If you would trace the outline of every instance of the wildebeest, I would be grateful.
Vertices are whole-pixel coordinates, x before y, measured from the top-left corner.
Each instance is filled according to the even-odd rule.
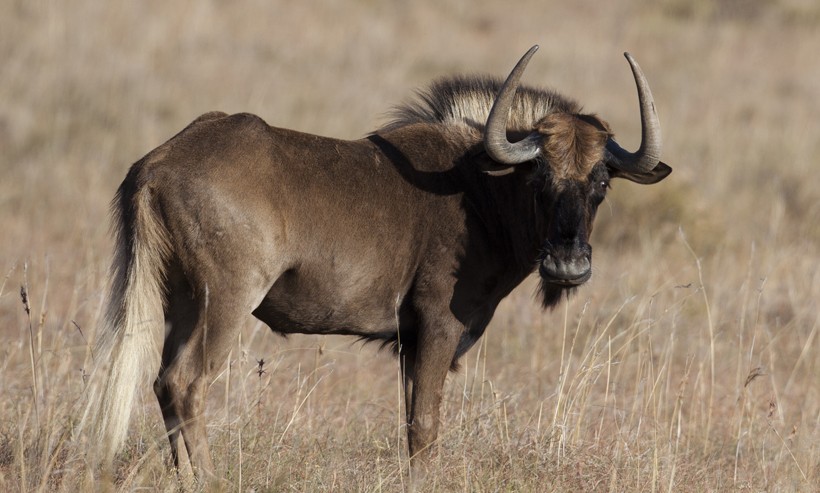
[[[396,108],[391,123],[360,140],[346,141],[272,127],[254,114],[207,113],[133,165],[119,188],[114,203],[116,243],[111,286],[98,355],[111,355],[95,418],[105,456],[110,459],[124,440],[138,384],[152,380],[169,436],[174,461],[178,464],[182,442],[196,472],[207,477],[214,470],[206,439],[204,404],[209,383],[226,359],[242,321],[251,313],[277,333],[347,334],[392,345],[401,358],[405,385],[409,454],[416,460],[425,458],[438,433],[440,403],[446,374],[483,333],[500,301],[537,268],[542,306],[550,307],[591,277],[591,248],[588,242],[596,211],[614,177],[648,185],[664,179],[672,170],[660,161],[661,133],[649,86],[635,61],[626,53],[638,89],[643,141],[634,154],[618,146],[607,123],[556,92],[519,86],[519,80],[537,45],[524,55],[504,82],[491,77],[442,78],[411,102]]]

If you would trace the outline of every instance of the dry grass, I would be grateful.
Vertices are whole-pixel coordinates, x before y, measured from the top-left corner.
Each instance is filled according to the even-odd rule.
[[[811,491],[820,481],[820,311],[820,192],[815,174],[820,170],[820,61],[820,8],[808,0],[660,1],[647,8],[644,2],[520,2],[512,12],[506,2],[431,1],[427,2],[249,2],[241,7],[219,2],[7,2],[0,3],[0,226],[0,488],[9,491],[68,491],[92,489],[84,444],[71,438],[99,309],[108,257],[107,204],[129,164],[206,110],[253,111],[275,124],[349,139],[375,128],[386,109],[435,76],[462,71],[504,73],[533,42],[543,45],[524,78],[563,89],[609,120],[629,148],[638,140],[637,102],[622,51],[632,51],[651,80],[666,136],[665,158],[676,172],[662,184],[641,189],[620,182],[598,215],[594,280],[554,313],[540,313],[527,284],[505,301],[480,345],[465,356],[462,370],[448,379],[438,460],[428,489],[442,491]],[[295,337],[283,341],[249,318],[226,369],[214,384],[209,408],[212,451],[227,488],[238,491],[399,491],[409,487],[397,363],[388,353],[341,338]],[[147,386],[125,452],[117,459],[116,489],[177,490],[177,478],[167,471],[159,411]],[[28,315],[21,302],[20,285],[26,288]]]

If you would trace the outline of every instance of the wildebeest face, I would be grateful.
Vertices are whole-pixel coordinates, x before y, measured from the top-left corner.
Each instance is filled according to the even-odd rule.
[[[591,248],[588,242],[597,208],[604,198],[609,181],[609,175],[603,161],[606,154],[606,144],[611,134],[605,122],[592,115],[581,115],[562,113],[556,113],[548,116],[539,123],[537,130],[543,137],[543,149],[541,153],[539,169],[542,190],[540,199],[545,203],[545,217],[549,219],[546,228],[546,238],[539,260],[539,272],[544,282],[564,287],[574,287],[587,281],[591,276]]]
[[[664,178],[671,170],[661,162],[650,172],[625,172],[609,164],[613,158],[606,147],[613,137],[608,125],[594,115],[556,113],[548,116],[538,125],[538,131],[543,137],[543,148],[540,154],[534,182],[541,189],[537,196],[542,205],[541,212],[546,219],[545,238],[538,260],[538,264],[545,304],[551,305],[559,300],[562,291],[581,285],[592,277],[592,249],[589,242],[597,209],[604,199],[612,178],[618,177],[645,184],[654,183]]]

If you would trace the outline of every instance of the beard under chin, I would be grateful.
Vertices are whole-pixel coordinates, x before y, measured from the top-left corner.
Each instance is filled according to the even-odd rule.
[[[544,309],[554,309],[561,300],[564,295],[568,298],[575,292],[576,288],[575,286],[569,287],[565,286],[561,286],[548,282],[541,278],[539,284],[537,295],[540,299]]]

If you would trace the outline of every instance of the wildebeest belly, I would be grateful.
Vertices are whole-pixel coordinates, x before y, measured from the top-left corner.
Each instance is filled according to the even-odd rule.
[[[277,280],[253,314],[276,332],[284,333],[333,334],[347,334],[376,339],[393,339],[399,329],[399,318],[402,326],[408,323],[406,310],[401,305],[405,294],[397,289],[387,289],[376,279],[352,284],[327,273],[323,276],[302,274],[296,270],[288,270]]]

